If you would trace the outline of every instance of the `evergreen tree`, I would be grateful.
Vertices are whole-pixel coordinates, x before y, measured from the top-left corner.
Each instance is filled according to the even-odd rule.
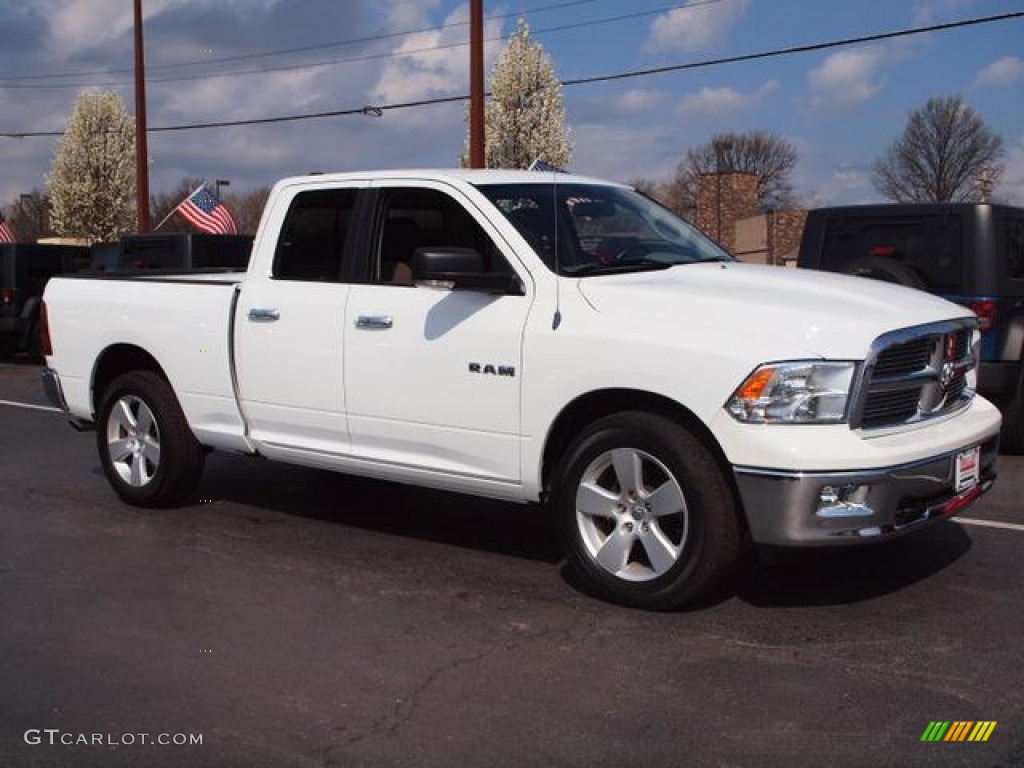
[[[133,122],[117,93],[89,91],[80,95],[56,152],[51,172],[47,182],[51,208],[51,226],[59,235],[81,237],[94,241],[116,239],[133,227],[135,181],[135,143]]]

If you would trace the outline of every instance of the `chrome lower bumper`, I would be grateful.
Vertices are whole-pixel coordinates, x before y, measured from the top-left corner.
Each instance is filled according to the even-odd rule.
[[[734,470],[752,539],[756,544],[783,547],[849,545],[901,535],[955,514],[987,492],[995,479],[998,438],[994,436],[981,445],[979,477],[975,487],[957,493],[954,488],[956,451],[911,464],[860,471],[795,473],[739,467]]]

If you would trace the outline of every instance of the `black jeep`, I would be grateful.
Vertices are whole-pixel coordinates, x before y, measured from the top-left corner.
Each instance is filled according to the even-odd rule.
[[[847,273],[889,281],[927,291],[970,308],[978,316],[982,337],[978,391],[1001,407],[1004,418],[1002,445],[1007,452],[1024,453],[1024,398],[1022,372],[1024,353],[1024,209],[1006,205],[965,204],[895,204],[825,208],[809,211],[797,260],[800,267]]]

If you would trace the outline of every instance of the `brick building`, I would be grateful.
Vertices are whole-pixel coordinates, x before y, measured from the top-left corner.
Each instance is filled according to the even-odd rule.
[[[742,172],[704,173],[699,179],[694,224],[743,262],[783,265],[795,260],[807,212],[797,209],[772,210],[762,214],[758,211],[755,174]]]

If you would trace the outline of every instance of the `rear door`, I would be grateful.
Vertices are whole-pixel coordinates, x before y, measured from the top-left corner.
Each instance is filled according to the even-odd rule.
[[[370,244],[361,256],[362,280],[352,286],[344,321],[344,364],[347,407],[354,454],[380,463],[461,475],[472,481],[518,482],[520,478],[519,442],[521,401],[522,338],[533,291],[524,269],[514,267],[510,251],[487,220],[457,189],[437,182],[389,180],[376,183],[375,226]],[[470,247],[482,254],[488,270],[519,273],[525,295],[501,295],[413,286],[411,279],[410,259],[417,247]]]
[[[265,455],[285,457],[297,450],[328,455],[348,454],[349,440],[343,384],[343,327],[350,286],[343,278],[341,267],[345,252],[353,247],[360,194],[359,185],[354,183],[319,189],[304,187],[290,198],[284,191],[277,205],[286,206],[270,274],[250,273],[244,284],[235,315],[235,337],[240,405],[249,425],[249,436]]]

